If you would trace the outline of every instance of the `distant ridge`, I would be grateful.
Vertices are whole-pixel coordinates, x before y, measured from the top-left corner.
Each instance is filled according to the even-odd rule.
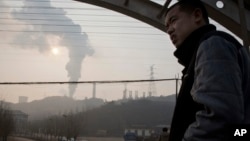
[[[76,100],[72,98],[64,96],[53,96],[51,97],[47,97],[41,100],[36,100],[31,102],[25,103],[10,104],[10,108],[14,110],[20,110],[25,113],[29,114],[29,120],[42,119],[46,118],[53,115],[61,115],[71,113],[76,113],[83,112],[89,110],[98,108],[99,109],[103,109],[100,107],[106,107],[110,102],[106,103],[103,99],[95,98],[86,99],[82,100]],[[116,104],[122,104],[129,103],[137,107],[145,107],[143,100],[151,101],[156,104],[152,104],[152,106],[156,106],[160,104],[161,103],[165,103],[171,107],[171,108],[174,106],[176,98],[174,94],[169,96],[151,97],[142,98],[135,100],[128,100],[130,99],[124,100],[125,99],[122,100],[112,101]],[[160,109],[164,110],[164,107],[160,108]]]
[[[54,96],[50,97],[47,97],[41,100],[37,100],[27,103],[22,103],[12,104],[10,105],[11,109],[16,110],[20,110],[28,114],[29,115],[29,119],[33,120],[34,119],[42,119],[47,117],[53,115],[63,114],[71,112],[76,113],[74,112],[79,112],[97,107],[98,107],[104,104],[104,102],[102,99],[94,98],[82,100],[75,100],[72,98],[64,96]]]

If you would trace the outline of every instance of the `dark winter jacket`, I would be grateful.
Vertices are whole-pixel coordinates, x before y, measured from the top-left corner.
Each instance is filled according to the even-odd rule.
[[[183,71],[182,85],[178,97],[171,126],[170,135],[170,141],[218,141],[227,140],[227,127],[231,125],[240,124],[250,124],[250,58],[246,49],[242,47],[236,40],[229,35],[225,33],[217,35],[213,25],[206,25],[194,31],[183,43],[176,51],[174,54],[178,58],[180,63],[185,67]]]
[[[158,141],[168,141],[169,137],[169,133],[167,132],[162,132],[162,133],[159,138]]]

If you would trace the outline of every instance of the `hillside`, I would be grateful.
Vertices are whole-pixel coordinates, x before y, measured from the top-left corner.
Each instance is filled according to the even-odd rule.
[[[72,112],[74,113],[84,111],[88,109],[92,109],[93,108],[98,107],[104,104],[104,101],[101,99],[96,99],[98,98],[93,99],[77,100],[71,99],[73,98],[58,96],[54,96],[52,97],[48,97],[41,100],[38,100],[27,103],[10,104],[11,109],[16,110],[20,110],[29,115],[29,119],[31,120],[36,119],[42,119],[52,115],[62,114]]]
[[[13,110],[21,110],[29,115],[29,119],[34,125],[34,127],[45,128],[48,130],[51,128],[48,123],[48,119],[61,130],[65,129],[77,129],[78,133],[84,136],[97,136],[99,131],[106,131],[106,136],[122,136],[125,128],[153,128],[159,125],[170,125],[172,118],[175,102],[175,95],[170,96],[153,97],[147,98],[142,98],[134,100],[132,99],[113,101],[109,102],[105,102],[101,99],[96,99],[75,100],[71,98],[65,97],[50,97],[40,100],[29,102],[30,103],[12,104],[10,105]]]
[[[81,119],[86,122],[83,133],[87,135],[92,135],[99,130],[107,130],[110,135],[115,136],[123,134],[125,128],[148,127],[154,127],[158,125],[170,125],[174,108],[175,102],[169,99],[173,97],[153,97],[155,98],[146,99],[132,100],[125,102],[110,102],[102,106],[88,111],[84,113],[85,117]]]

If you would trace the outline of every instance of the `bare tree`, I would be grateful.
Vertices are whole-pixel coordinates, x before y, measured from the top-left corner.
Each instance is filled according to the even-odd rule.
[[[80,121],[80,116],[77,114],[73,114],[72,112],[67,115],[62,116],[65,118],[65,124],[66,122],[65,130],[66,134],[65,134],[68,139],[71,138],[72,138],[76,139],[79,135],[82,125]]]
[[[7,138],[9,135],[14,129],[14,122],[12,113],[10,109],[7,104],[3,101],[0,101],[0,136],[2,139],[2,141],[7,141]]]

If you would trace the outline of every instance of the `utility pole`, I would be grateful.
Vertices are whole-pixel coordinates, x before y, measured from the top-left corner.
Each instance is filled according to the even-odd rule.
[[[179,74],[176,78],[175,76],[176,80],[176,99],[177,101],[178,93],[178,86]]]

